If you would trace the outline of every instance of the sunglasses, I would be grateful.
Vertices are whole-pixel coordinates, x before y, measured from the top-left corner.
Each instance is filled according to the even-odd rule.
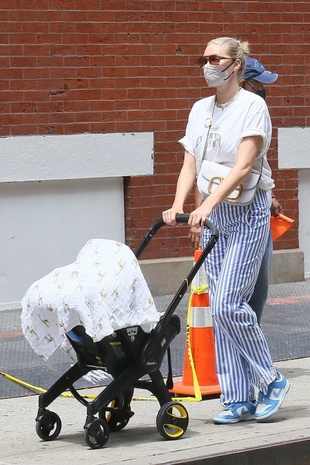
[[[209,63],[212,65],[219,65],[221,60],[224,59],[232,59],[234,58],[221,56],[215,55],[211,55],[209,56],[203,56],[198,59],[197,62],[200,67],[202,67],[208,63]]]

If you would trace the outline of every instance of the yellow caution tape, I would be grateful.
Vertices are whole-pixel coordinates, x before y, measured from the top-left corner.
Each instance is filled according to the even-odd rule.
[[[192,370],[193,381],[194,391],[194,397],[184,398],[184,400],[187,399],[191,401],[198,402],[202,400],[202,397],[200,388],[195,368],[194,363],[191,347],[190,334],[191,309],[192,305],[191,306],[192,300],[193,292],[192,292],[189,299],[187,315],[186,328],[186,339],[187,351],[189,359],[190,366]]]
[[[0,375],[4,376],[5,378],[10,380],[31,390],[38,391],[36,392],[46,393],[47,391],[46,389],[33,385],[6,373],[0,371]],[[72,393],[64,392],[60,395],[64,397],[72,398],[74,397]],[[81,397],[90,398],[94,398],[97,396],[91,396],[85,395]]]
[[[192,285],[191,289],[191,293],[193,294],[197,294],[199,295],[206,292],[208,288],[208,285],[207,284],[203,284],[198,287],[193,287]]]

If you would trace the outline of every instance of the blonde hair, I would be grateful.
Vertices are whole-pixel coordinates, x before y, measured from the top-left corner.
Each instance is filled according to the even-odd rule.
[[[240,59],[241,65],[238,71],[238,78],[241,79],[245,68],[245,58],[249,55],[250,51],[250,46],[248,41],[241,41],[237,39],[229,37],[221,37],[210,40],[207,45],[213,44],[217,45],[222,46],[230,57],[234,59]]]

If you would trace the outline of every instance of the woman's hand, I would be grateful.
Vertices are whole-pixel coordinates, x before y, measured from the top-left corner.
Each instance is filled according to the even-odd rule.
[[[208,197],[200,206],[191,213],[189,219],[188,224],[192,227],[201,228],[201,227],[204,223],[207,217],[211,214],[212,210],[213,209],[209,206]]]
[[[185,213],[182,211],[178,211],[181,209],[176,209],[172,207],[172,208],[162,212],[162,217],[164,222],[168,225],[175,225],[177,224],[176,219],[176,215],[179,213]],[[188,237],[189,237],[190,241],[195,249],[199,248],[200,244],[200,241],[201,227],[191,226]]]
[[[273,197],[272,200],[271,211],[271,215],[275,217],[276,218],[278,218],[279,214],[282,213],[283,210],[282,207],[275,197]]]
[[[164,222],[168,225],[175,225],[177,224],[176,219],[176,215],[179,213],[183,213],[183,210],[181,209],[177,209],[173,207],[171,207],[171,208],[167,210],[162,212],[162,217]]]
[[[189,237],[190,241],[193,246],[194,249],[198,249],[201,245],[201,227],[192,226],[190,229],[188,237]]]

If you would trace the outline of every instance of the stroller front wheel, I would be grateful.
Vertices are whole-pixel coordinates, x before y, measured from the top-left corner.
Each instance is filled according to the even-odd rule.
[[[36,432],[41,439],[47,441],[51,441],[55,439],[59,434],[61,430],[62,425],[60,417],[55,413],[47,410],[45,413],[36,420]]]
[[[188,426],[189,420],[188,413],[185,407],[181,403],[170,401],[162,406],[158,412],[156,420],[156,424],[158,431],[163,438],[171,440],[180,438],[186,431]]]

